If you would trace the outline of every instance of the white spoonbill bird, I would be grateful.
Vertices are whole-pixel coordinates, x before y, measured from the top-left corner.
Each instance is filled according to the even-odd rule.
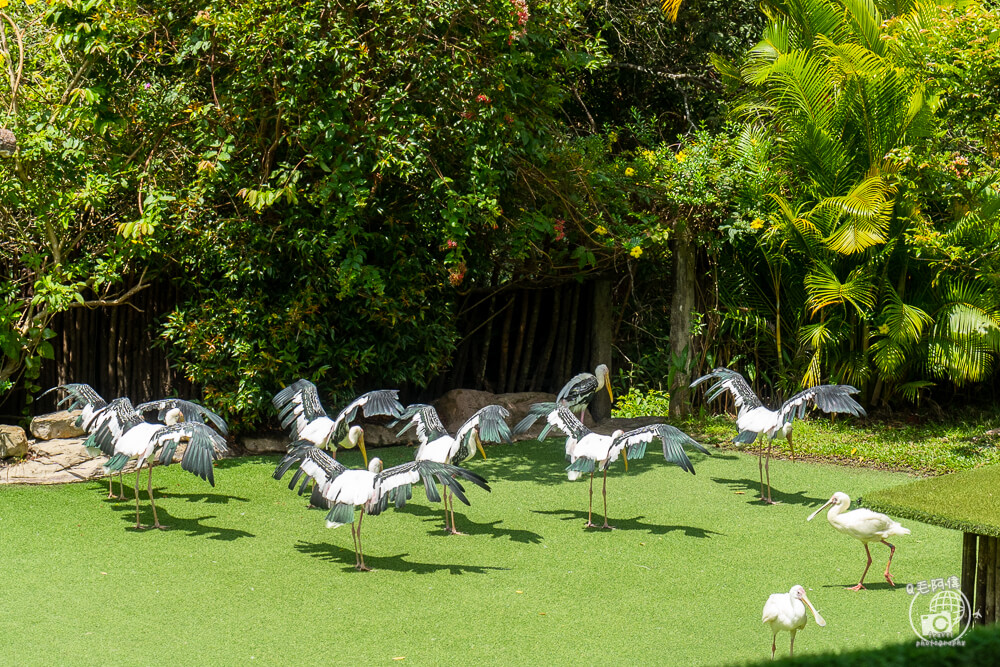
[[[827,515],[829,523],[839,531],[859,540],[864,544],[867,556],[867,564],[858,584],[848,590],[859,590],[864,588],[863,581],[872,561],[868,543],[874,541],[880,541],[891,549],[884,575],[884,579],[891,585],[895,585],[889,570],[896,547],[885,539],[895,535],[908,535],[911,531],[885,515],[863,508],[847,511],[850,504],[849,495],[837,491],[827,502],[808,517],[807,521],[811,521],[819,513],[828,506],[833,505]]]
[[[398,390],[376,390],[360,395],[343,408],[334,420],[330,420],[320,401],[316,386],[308,380],[299,379],[277,393],[272,400],[284,428],[290,428],[293,442],[288,449],[302,445],[304,441],[323,449],[330,449],[332,457],[336,459],[336,447],[359,448],[366,463],[367,459],[363,429],[359,426],[350,426],[360,410],[365,418],[377,415],[400,417],[404,408],[398,401]]]
[[[559,405],[566,405],[578,418],[597,394],[603,389],[607,391],[609,398],[613,403],[613,394],[610,382],[608,365],[601,364],[596,367],[594,374],[586,372],[578,374],[565,383],[557,395],[555,403],[541,403],[535,404],[529,409],[529,413],[514,427],[513,434],[519,434],[527,432],[539,418],[545,417]],[[543,440],[553,425],[547,423],[539,435],[537,440]]]
[[[794,641],[796,632],[804,628],[807,622],[806,605],[811,611],[817,624],[822,628],[827,624],[809,600],[803,587],[795,584],[787,593],[779,593],[770,595],[763,608],[762,622],[769,625],[772,631],[772,661],[776,650],[776,634],[781,631],[789,631],[791,636],[790,645],[790,656],[793,655]]]
[[[767,440],[767,456],[764,460],[764,444],[762,440],[759,452],[759,466],[761,489],[761,500],[769,504],[773,504],[769,479],[769,461],[774,438],[787,439],[794,461],[794,448],[792,438],[792,423],[795,418],[803,418],[809,406],[813,405],[827,413],[845,412],[857,416],[866,417],[865,409],[850,395],[858,393],[857,389],[848,385],[820,385],[809,388],[792,396],[776,410],[767,409],[740,373],[726,368],[717,368],[709,373],[696,379],[689,386],[693,388],[708,380],[719,380],[707,389],[705,398],[708,403],[727,391],[732,395],[737,409],[737,426],[739,432],[732,441],[744,444],[751,444],[762,434]],[[765,498],[765,474],[767,478],[767,494]]]
[[[434,407],[426,404],[416,404],[408,406],[399,421],[410,421],[398,434],[401,435],[412,426],[416,426],[416,432],[421,444],[416,451],[415,460],[459,465],[472,458],[478,450],[486,458],[482,442],[511,443],[511,431],[505,419],[511,415],[507,409],[499,405],[488,405],[478,411],[461,426],[454,437],[448,434]],[[445,529],[449,534],[462,535],[455,526],[453,499],[449,510],[449,489],[446,485],[444,494],[445,516]],[[401,491],[408,493],[408,489]]]
[[[292,449],[279,464],[274,474],[274,479],[280,479],[296,462],[299,466],[288,487],[293,489],[300,477],[304,477],[299,489],[300,495],[311,477],[330,509],[325,520],[328,529],[351,523],[356,559],[355,568],[364,572],[372,569],[365,565],[361,541],[361,525],[365,514],[377,515],[386,509],[391,500],[397,508],[404,506],[410,495],[402,491],[421,481],[424,485],[428,499],[434,502],[442,500],[435,484],[435,478],[463,502],[469,504],[462,486],[456,479],[460,477],[488,491],[490,487],[484,478],[461,467],[429,461],[414,461],[383,470],[381,459],[374,458],[369,462],[367,470],[346,468],[321,449],[305,443]],[[360,507],[361,511],[356,526],[354,520],[355,507]]]
[[[103,466],[106,473],[120,472],[130,459],[136,459],[136,528],[141,529],[139,501],[139,474],[144,463],[148,466],[147,490],[156,529],[166,529],[158,521],[152,493],[152,456],[158,452],[158,463],[165,465],[170,464],[181,440],[186,438],[189,442],[181,460],[181,468],[206,480],[214,487],[213,461],[228,451],[224,438],[206,424],[199,422],[184,422],[165,425],[147,423],[126,398],[117,398],[93,414],[94,442],[109,459]],[[168,423],[182,418],[180,408],[171,408],[166,416]]]
[[[578,479],[582,473],[590,472],[590,503],[588,509],[588,521],[584,528],[597,527],[592,521],[593,480],[595,468],[601,465],[604,477],[602,493],[604,500],[604,519],[603,529],[614,529],[608,524],[607,515],[606,484],[608,467],[621,453],[627,472],[629,459],[644,458],[647,444],[657,438],[661,440],[665,459],[680,466],[684,471],[694,474],[694,468],[684,450],[683,445],[693,446],[704,453],[710,454],[705,448],[675,427],[663,424],[654,424],[627,432],[620,429],[609,435],[594,433],[584,426],[567,406],[560,405],[547,415],[548,423],[566,434],[566,455],[571,464],[567,468],[568,479],[572,481]]]

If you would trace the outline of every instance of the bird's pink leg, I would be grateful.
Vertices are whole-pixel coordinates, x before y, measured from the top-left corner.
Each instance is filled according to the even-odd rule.
[[[867,543],[863,543],[865,547],[867,556],[867,562],[866,567],[859,582],[856,586],[847,588],[850,590],[860,590],[865,588],[863,585],[863,581],[870,566],[872,562],[872,559],[869,548]]]
[[[123,478],[123,471],[119,471],[119,479],[120,493],[117,500],[124,500],[125,498]]]
[[[152,494],[152,463],[147,460],[148,472],[148,495],[152,508],[154,519],[154,527],[161,530],[168,530],[168,526],[161,525],[158,521],[155,505]]]
[[[455,523],[454,502],[454,494],[452,491],[451,496],[451,507],[450,511],[451,519],[451,525],[450,534],[455,535],[465,535],[465,533],[458,531]]]
[[[135,497],[136,495],[136,529],[139,530],[146,529],[140,522],[139,492],[138,490],[139,486],[139,477],[140,471],[138,467],[137,466],[136,470]]]
[[[775,504],[771,497],[771,490],[769,478],[769,463],[772,445],[773,445],[773,440],[769,440],[768,445],[764,468],[767,480],[767,499],[764,501],[768,504]],[[762,500],[764,500],[763,493],[762,494]]]
[[[605,516],[604,524],[601,528],[613,531],[614,527],[608,524],[607,517],[606,485],[607,475],[607,466],[604,471],[604,479],[603,484],[602,493],[604,500],[604,518]]]
[[[358,544],[356,530],[356,525],[352,520],[351,527],[353,547],[355,552],[355,565],[356,569],[360,569],[360,565]]]
[[[113,493],[113,479],[114,475],[113,472],[109,474],[109,490],[107,498],[111,499],[115,497]]]
[[[773,633],[772,638],[772,660],[774,660],[774,658],[776,650],[776,633]]]
[[[592,521],[592,507],[593,485],[593,478],[594,472],[592,469],[590,477],[590,500],[588,510],[588,521],[584,528],[597,527]]]
[[[364,506],[362,508],[358,520],[357,532],[358,546],[358,552],[360,559],[360,566],[357,568],[362,571],[371,571],[371,568],[367,567],[364,562],[361,535],[362,522],[365,514]]]
[[[790,645],[790,657],[794,656],[793,655],[794,641],[796,630],[791,628],[790,632],[791,636]]]
[[[786,437],[790,449],[791,455],[791,459],[794,463],[795,457],[793,441],[792,434],[790,431]]]
[[[881,542],[887,545],[890,549],[890,556],[886,568],[884,575],[885,578],[888,583],[893,586],[895,585],[889,570],[894,553],[895,547],[890,543],[883,539]]]
[[[762,440],[761,442],[759,452],[759,473],[761,489],[761,493],[760,500],[765,501],[764,490],[764,478],[763,467],[764,445]]]

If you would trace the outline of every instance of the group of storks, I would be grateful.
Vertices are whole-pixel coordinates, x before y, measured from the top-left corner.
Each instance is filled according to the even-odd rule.
[[[283,428],[290,430],[291,441],[273,476],[277,480],[297,466],[288,486],[302,494],[311,486],[310,505],[326,509],[327,528],[351,524],[357,570],[366,570],[361,542],[361,525],[366,514],[377,515],[391,504],[399,508],[412,498],[412,485],[422,483],[429,501],[444,501],[446,533],[461,534],[455,525],[454,498],[468,505],[463,480],[490,491],[488,480],[461,465],[479,453],[486,459],[483,443],[510,443],[514,435],[525,433],[540,419],[545,419],[538,441],[554,428],[564,433],[568,480],[590,473],[590,501],[586,527],[597,527],[592,520],[593,478],[599,468],[603,474],[604,529],[612,529],[607,520],[607,470],[620,455],[627,472],[628,461],[643,458],[649,443],[659,439],[666,460],[693,474],[694,468],[685,451],[685,445],[710,453],[678,428],[661,423],[604,435],[588,429],[581,421],[583,411],[602,389],[614,401],[606,366],[600,365],[593,374],[584,372],[567,381],[553,402],[536,403],[513,429],[508,425],[509,411],[500,405],[487,405],[468,418],[454,435],[449,434],[434,407],[426,404],[401,405],[397,390],[373,390],[355,398],[331,420],[321,403],[315,384],[300,378],[277,393],[272,400]],[[139,475],[144,464],[148,468],[147,491],[153,515],[153,526],[161,529],[152,495],[152,463],[171,464],[181,443],[187,441],[180,466],[214,485],[213,462],[226,453],[227,424],[220,416],[197,403],[171,398],[134,405],[125,397],[107,402],[88,384],[74,383],[50,388],[67,392],[58,404],[82,410],[77,423],[89,434],[84,446],[107,457],[103,467],[109,475],[109,498],[125,499],[121,473],[131,459],[136,461],[136,528],[140,530]],[[767,409],[738,372],[718,367],[690,384],[692,388],[712,380],[704,396],[708,402],[729,393],[737,410],[735,442],[749,444],[760,438],[759,459],[761,502],[772,504],[768,470],[773,439],[787,439],[793,459],[792,423],[812,405],[827,413],[867,414],[852,396],[858,390],[848,385],[819,385],[795,394],[776,410]],[[836,529],[863,542],[869,563],[854,590],[860,589],[872,561],[868,543],[879,541],[891,548],[884,579],[893,584],[889,569],[895,547],[885,538],[910,532],[888,517],[863,508],[847,512],[849,496],[838,492],[809,518],[832,505],[827,518]],[[419,443],[413,461],[385,469],[379,458],[368,460],[363,427],[355,423],[359,416],[391,418],[390,428],[402,426],[399,435],[414,427]],[[820,625],[826,625],[800,585],[786,593],[771,595],[764,607],[763,620],[774,633],[790,630],[792,649],[796,632],[805,626],[807,605]],[[359,448],[367,467],[351,470],[336,460],[337,448]],[[119,472],[119,495],[113,493],[113,472]],[[772,636],[772,658],[776,647]]]
[[[437,484],[443,488],[446,532],[456,534],[453,499],[469,504],[462,481],[490,490],[485,478],[459,465],[479,452],[485,457],[484,443],[510,443],[513,435],[527,432],[539,418],[546,421],[539,440],[553,427],[564,433],[568,478],[572,481],[589,472],[590,492],[587,527],[597,527],[592,520],[593,477],[598,468],[603,473],[604,529],[611,529],[607,519],[607,470],[620,455],[627,471],[628,461],[643,458],[649,443],[659,439],[665,459],[694,474],[694,468],[684,449],[685,444],[707,454],[708,450],[677,428],[661,423],[604,435],[588,429],[581,421],[582,412],[601,389],[613,400],[607,366],[601,365],[592,373],[580,373],[565,384],[553,402],[532,404],[526,417],[511,429],[507,422],[509,411],[500,405],[487,405],[472,416],[451,436],[433,407],[425,404],[401,405],[397,390],[374,390],[355,398],[331,420],[321,403],[315,384],[300,378],[277,393],[272,400],[282,425],[291,433],[291,443],[273,475],[277,480],[297,465],[289,486],[304,493],[312,481],[310,504],[325,508],[328,528],[351,523],[357,569],[366,571],[361,544],[361,525],[365,514],[379,514],[391,504],[401,508],[412,496],[412,485],[422,483],[429,501],[442,501]],[[67,394],[58,404],[82,411],[78,423],[89,435],[84,444],[109,458],[103,468],[109,473],[119,472],[119,499],[124,499],[121,471],[131,459],[136,461],[136,528],[140,529],[139,474],[144,463],[148,469],[147,491],[153,515],[153,526],[161,529],[152,495],[152,463],[171,464],[181,441],[188,441],[180,466],[214,485],[213,462],[227,452],[225,420],[207,408],[185,400],[169,398],[133,406],[127,397],[106,401],[86,383],[58,385],[47,393],[61,389]],[[771,503],[768,464],[771,440],[779,436],[791,442],[791,422],[812,404],[824,411],[865,415],[863,408],[850,396],[858,390],[845,385],[822,385],[799,392],[775,411],[767,409],[739,373],[722,367],[692,382],[692,387],[713,379],[706,396],[709,401],[728,391],[738,410],[738,442],[751,443],[760,435],[768,441],[766,460],[761,446],[761,500]],[[378,457],[368,461],[363,428],[355,422],[360,416],[393,418],[392,426],[404,425],[399,435],[413,427],[420,442],[412,462],[384,469]],[[336,448],[359,448],[366,463],[366,469],[349,469],[336,460]],[[109,481],[109,497],[113,497],[113,481]],[[356,508],[361,508],[358,522],[354,521]]]

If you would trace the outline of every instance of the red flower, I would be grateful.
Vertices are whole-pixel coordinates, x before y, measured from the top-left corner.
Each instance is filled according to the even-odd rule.
[[[448,240],[447,240],[446,244],[448,248],[456,248],[458,244],[457,243],[457,242],[451,239],[450,239]]]
[[[479,94],[476,98],[476,100],[482,103],[489,104],[491,101],[489,97],[483,94]]]

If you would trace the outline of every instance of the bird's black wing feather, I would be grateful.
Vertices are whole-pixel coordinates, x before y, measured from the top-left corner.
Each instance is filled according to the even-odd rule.
[[[180,410],[185,422],[200,422],[210,424],[216,428],[223,436],[228,435],[228,425],[221,416],[205,407],[193,402],[177,398],[166,398],[142,403],[134,409],[141,414],[153,410],[157,410],[157,419],[163,423],[168,411],[175,408]]]
[[[572,378],[562,387],[557,395],[556,402],[559,403],[564,401],[571,406],[575,406],[584,403],[588,403],[598,390],[599,384],[597,377],[593,373],[586,372],[577,375]]]
[[[113,456],[116,442],[128,430],[139,424],[145,423],[141,416],[136,412],[128,398],[117,398],[95,413],[94,417],[91,421],[93,432],[88,441],[92,441],[107,456]]]
[[[300,431],[306,425],[317,418],[328,416],[320,401],[316,386],[311,381],[300,379],[278,392],[271,400],[278,414],[283,428],[291,428],[292,439],[297,439]]]
[[[348,469],[328,454],[307,440],[298,440],[291,445],[288,453],[278,465],[273,475],[274,479],[279,480],[292,467],[298,463],[299,468],[289,488],[293,488],[301,473],[308,478],[312,478],[321,489],[325,489],[331,481]],[[305,484],[305,479],[298,493],[303,494]]]
[[[334,442],[338,443],[343,441],[346,437],[351,423],[357,416],[359,409],[364,417],[381,416],[389,416],[399,419],[405,410],[398,400],[398,390],[374,390],[358,396],[340,411],[335,419],[334,434]]]
[[[694,380],[689,386],[693,388],[708,380],[716,380],[718,381],[707,389],[705,397],[706,402],[710,402],[726,391],[731,393],[738,411],[749,410],[764,406],[760,400],[741,374],[730,369],[724,368],[717,368],[709,373]]]
[[[860,391],[850,385],[819,385],[807,389],[792,396],[778,410],[784,424],[796,418],[802,418],[811,403],[826,413],[843,412],[862,417],[867,416],[866,410],[851,396]]]

